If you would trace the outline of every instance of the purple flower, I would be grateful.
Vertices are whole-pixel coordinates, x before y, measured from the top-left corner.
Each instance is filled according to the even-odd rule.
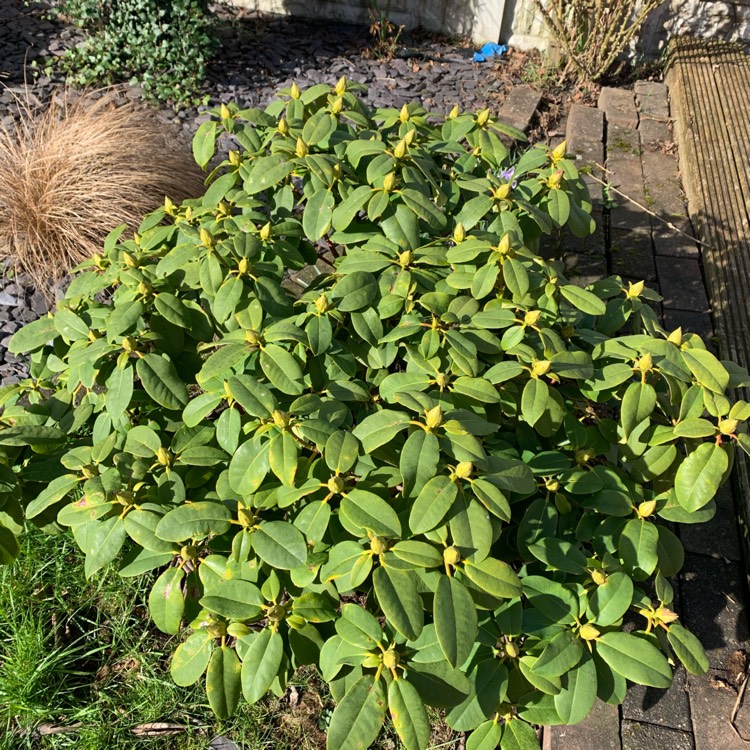
[[[515,171],[515,166],[511,166],[507,168],[500,171],[499,176],[504,179],[510,182],[512,178]],[[514,180],[512,183],[511,188],[513,189],[517,188],[518,180]]]

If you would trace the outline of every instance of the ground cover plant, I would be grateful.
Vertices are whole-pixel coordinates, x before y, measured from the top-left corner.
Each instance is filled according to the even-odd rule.
[[[60,11],[88,34],[84,43],[68,50],[62,58],[52,63],[61,66],[71,82],[78,85],[109,84],[129,81],[140,85],[147,98],[187,105],[198,101],[200,86],[205,77],[207,64],[218,46],[213,31],[215,20],[205,0],[63,0]]]
[[[748,403],[731,403],[726,393],[749,380],[746,371],[711,354],[697,335],[663,331],[650,304],[659,298],[642,284],[609,278],[580,289],[534,252],[542,235],[566,228],[583,237],[593,230],[586,187],[564,148],[510,149],[508,137],[524,138],[485,112],[434,118],[415,105],[371,111],[356,98],[357,87],[342,79],[336,86],[291,87],[263,111],[224,106],[197,132],[193,154],[206,167],[222,137],[235,147],[211,173],[204,198],[166,206],[145,219],[134,239],[111,232],[101,254],[84,263],[56,312],[15,333],[10,350],[31,353],[31,378],[3,390],[1,553],[8,562],[16,556],[24,520],[46,529],[68,527],[85,555],[85,574],[94,579],[115,560],[122,576],[156,575],[147,603],[158,628],[181,638],[169,668],[179,686],[205,680],[208,702],[220,718],[270,692],[280,696],[297,667],[316,665],[337,703],[328,729],[328,746],[337,750],[369,746],[389,715],[405,748],[426,748],[430,734],[427,706],[443,709],[449,727],[470,733],[467,748],[537,749],[536,725],[578,723],[598,698],[618,704],[630,682],[665,688],[678,661],[693,673],[708,668],[700,642],[678,621],[669,580],[684,562],[679,538],[662,522],[695,523],[709,519],[737,447],[748,451]],[[297,295],[287,274],[306,270],[303,290]]]
[[[165,192],[178,200],[200,194],[202,180],[189,151],[174,145],[174,132],[134,106],[123,105],[114,90],[94,98],[63,91],[47,107],[24,106],[22,119],[12,125],[0,124],[0,257],[16,271],[26,273],[40,290],[46,291],[72,267],[100,250],[110,227],[123,222],[136,229],[145,214],[161,205]]]

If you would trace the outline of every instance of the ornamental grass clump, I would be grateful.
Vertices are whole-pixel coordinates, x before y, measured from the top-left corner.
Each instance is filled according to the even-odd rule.
[[[0,125],[0,257],[18,272],[26,273],[40,290],[47,292],[70,268],[100,250],[107,233],[122,222],[137,228],[144,214],[162,205],[166,194],[176,201],[200,194],[203,182],[189,152],[174,146],[174,132],[157,122],[153,116],[132,106],[119,104],[116,90],[97,96],[76,97],[71,91],[63,93],[44,108],[21,103],[21,119],[13,126]]]
[[[746,371],[709,353],[699,336],[662,329],[650,304],[659,298],[642,284],[610,277],[581,289],[534,252],[541,236],[567,227],[581,237],[593,231],[588,192],[565,148],[508,149],[506,136],[523,137],[485,112],[434,118],[416,105],[371,111],[356,96],[357,87],[342,80],[334,87],[290,88],[264,110],[222,106],[193,141],[198,162],[208,164],[221,137],[236,143],[201,199],[168,205],[147,217],[132,240],[110,233],[102,254],[83,264],[56,312],[16,332],[9,349],[31,354],[31,378],[2,390],[0,550],[11,561],[24,521],[49,529],[69,528],[85,554],[88,577],[115,563],[123,576],[154,576],[148,607],[157,627],[182,639],[171,659],[171,675],[180,686],[205,680],[209,703],[220,718],[270,692],[282,695],[295,668],[316,664],[336,703],[327,738],[331,750],[362,748],[374,742],[387,715],[408,750],[425,750],[431,733],[426,706],[441,707],[451,728],[471,733],[466,748],[538,749],[535,726],[579,723],[597,700],[621,703],[629,681],[663,689],[678,662],[697,674],[708,667],[701,643],[678,621],[670,578],[683,566],[683,546],[666,524],[708,521],[737,449],[748,451],[750,405],[726,395],[749,378]],[[297,297],[287,290],[287,275],[316,262],[321,252],[333,263]]]

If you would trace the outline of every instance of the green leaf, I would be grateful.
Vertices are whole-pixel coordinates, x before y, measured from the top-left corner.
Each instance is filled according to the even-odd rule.
[[[4,526],[0,525],[0,564],[8,565],[18,558],[20,551],[18,540],[12,531]]]
[[[241,496],[250,496],[260,487],[270,468],[269,449],[269,443],[253,439],[242,443],[232,458],[229,466],[228,479],[230,487]]]
[[[618,551],[626,569],[632,572],[642,571],[644,575],[650,575],[655,569],[658,562],[658,550],[659,534],[657,528],[654,524],[639,518],[627,520],[618,541]]]
[[[420,429],[409,435],[401,452],[399,466],[402,478],[403,495],[408,497],[421,492],[428,480],[435,475],[439,463],[440,453],[438,438],[432,433],[428,433]]]
[[[562,584],[540,576],[528,576],[522,579],[523,590],[530,603],[552,622],[565,625],[570,624],[578,614],[578,601],[572,592]]]
[[[301,532],[293,525],[284,521],[268,521],[261,524],[253,534],[253,548],[262,560],[272,566],[284,570],[290,570],[304,565],[307,560],[307,545]]]
[[[632,603],[634,592],[633,580],[624,572],[616,572],[609,575],[604,583],[597,586],[590,597],[587,613],[589,619],[599,626],[606,627],[613,625],[621,619]]]
[[[729,385],[730,379],[729,373],[714,355],[704,349],[693,348],[681,350],[682,358],[698,384],[715,393],[723,394]]]
[[[51,481],[39,495],[27,505],[25,512],[25,518],[30,519],[35,518],[48,508],[63,500],[82,480],[77,476],[69,475],[64,475]]]
[[[385,409],[367,417],[354,428],[353,435],[360,441],[365,452],[370,454],[379,447],[393,440],[398,433],[409,425],[410,417],[407,413]]]
[[[359,442],[352,433],[339,430],[331,434],[327,441],[323,452],[326,464],[330,470],[339,473],[344,473],[350,470],[356,462],[359,452]]]
[[[375,680],[373,675],[363,675],[349,689],[342,700],[336,707],[331,718],[327,739],[327,750],[363,750],[371,745],[379,734],[386,712],[386,696],[382,680]]]
[[[200,125],[193,139],[192,147],[194,159],[204,169],[214,155],[217,131],[217,122],[213,121],[207,121]]]
[[[521,410],[523,417],[529,425],[533,427],[543,415],[550,397],[548,383],[536,378],[531,378],[527,382],[523,389],[521,401]]]
[[[321,188],[309,198],[304,210],[302,224],[306,236],[310,241],[315,242],[321,238],[331,228],[335,200],[330,188]]]
[[[508,676],[508,671],[504,664],[495,658],[488,658],[481,661],[474,665],[467,675],[471,688],[469,695],[462,701],[448,710],[446,714],[446,720],[449,726],[457,731],[467,731],[477,727],[496,713],[499,704],[504,700],[507,688]]]
[[[628,437],[634,429],[652,414],[657,401],[656,391],[650,384],[642,382],[634,382],[629,385],[623,397],[621,409],[621,419],[625,436]]]
[[[134,372],[132,366],[128,364],[124,368],[116,367],[106,382],[106,409],[113,421],[117,421],[122,417],[129,406],[134,390]]]
[[[268,380],[281,392],[290,395],[299,395],[304,391],[303,376],[302,370],[295,357],[284,349],[274,344],[267,344],[260,353],[260,365]]]
[[[132,455],[144,458],[153,458],[161,447],[161,441],[157,433],[151,428],[145,425],[137,425],[128,431],[126,435],[125,450]]]
[[[410,571],[401,571],[386,567],[380,566],[373,572],[373,584],[376,597],[389,623],[400,633],[410,640],[416,640],[422,630],[424,623],[424,615],[422,601],[417,590],[415,575]]]
[[[290,487],[294,486],[294,479],[297,471],[299,456],[298,446],[293,436],[290,432],[285,431],[271,438],[269,449],[269,463],[271,471],[281,480],[283,484]]]
[[[458,494],[458,486],[448,475],[439,475],[429,480],[417,497],[411,510],[409,518],[409,526],[414,534],[421,534],[431,530],[441,523],[452,506]]]
[[[554,678],[564,674],[575,667],[580,661],[584,651],[581,641],[573,637],[571,631],[565,630],[556,635],[549,641],[533,666],[532,671],[545,678]]]
[[[656,688],[668,688],[672,681],[672,674],[666,658],[659,650],[646,639],[627,633],[615,631],[602,634],[596,641],[596,652],[614,671],[632,682]]]
[[[240,620],[254,618],[260,615],[262,606],[266,602],[257,586],[251,582],[240,579],[226,579],[222,578],[212,582],[206,588],[206,594],[200,599],[201,606],[223,617]]]
[[[502,740],[502,750],[539,750],[539,741],[538,743],[536,732],[532,726],[519,718],[515,718],[506,723]]]
[[[524,592],[521,582],[513,569],[506,563],[497,559],[488,557],[478,562],[465,561],[464,571],[469,579],[480,589],[498,598],[513,598],[519,596]]]
[[[8,350],[13,354],[19,354],[31,352],[42,347],[48,342],[57,337],[58,333],[55,324],[54,319],[50,317],[44,317],[27,324],[15,333],[12,337],[8,345]]]
[[[193,633],[182,643],[178,646],[172,658],[170,666],[170,674],[177,685],[185,687],[192,685],[198,681],[207,668],[213,647],[213,640],[204,629]]]
[[[453,577],[441,575],[436,588],[433,609],[436,633],[440,647],[448,663],[455,667],[461,666],[467,659],[474,645],[477,635],[477,619],[476,608],[469,592],[463,584]]]
[[[710,665],[704,649],[699,640],[688,630],[678,622],[670,624],[667,636],[671,646],[677,656],[691,674],[700,675],[708,671]]]
[[[210,707],[218,718],[222,720],[228,719],[235,711],[239,701],[241,689],[241,667],[239,659],[234,649],[227,646],[219,646],[211,655],[206,677],[206,691]]]
[[[604,315],[606,312],[606,306],[603,300],[590,291],[585,290],[573,285],[564,285],[560,287],[560,294],[573,306],[586,314],[595,315]]]
[[[173,363],[169,360],[155,354],[146,354],[136,362],[136,372],[144,388],[150,397],[160,405],[169,410],[176,410],[185,406],[189,399],[186,386],[181,380]]]
[[[242,692],[246,701],[252,705],[262,698],[270,688],[279,672],[284,654],[284,641],[279,632],[264,628],[251,642],[244,656],[241,671],[241,678]]]
[[[429,743],[431,728],[426,709],[415,687],[405,679],[399,678],[391,681],[388,690],[388,706],[394,726],[406,750],[426,750]]]
[[[696,450],[689,454],[679,467],[676,473],[674,487],[676,499],[685,510],[692,512],[699,510],[711,501],[718,491],[729,464],[728,455],[722,446],[715,443],[703,443]]]
[[[496,750],[500,742],[502,735],[502,725],[497,721],[491,720],[485,722],[477,727],[471,734],[466,743],[466,750]]]
[[[182,568],[172,567],[166,569],[156,580],[149,594],[148,603],[150,613],[155,625],[163,632],[174,635],[179,632],[184,610],[185,603],[181,587],[185,574]]]
[[[592,656],[585,651],[577,666],[563,674],[561,678],[561,690],[554,698],[554,706],[559,716],[565,724],[577,724],[587,717],[594,705],[597,695],[597,672]]]
[[[564,226],[568,221],[571,211],[571,202],[566,192],[561,189],[551,189],[548,194],[547,211],[552,219],[558,227]]]
[[[244,374],[229,378],[227,386],[231,395],[247,413],[253,416],[264,418],[269,418],[276,407],[276,402],[272,393],[268,388],[250,375]]]
[[[209,501],[198,501],[179,506],[169,511],[160,521],[156,528],[156,533],[159,538],[165,541],[178,542],[184,542],[188,540],[204,538],[212,534],[219,535],[224,533],[230,529],[231,514],[228,508],[221,503]]]
[[[52,427],[33,425],[19,425],[17,426],[0,429],[0,445],[7,446],[35,446],[52,445],[64,442],[66,439],[65,434],[57,427]]]
[[[400,521],[396,512],[387,502],[377,495],[371,492],[354,488],[341,501],[341,513],[358,529],[364,531],[368,530],[379,536],[391,538],[399,538],[402,534]]]

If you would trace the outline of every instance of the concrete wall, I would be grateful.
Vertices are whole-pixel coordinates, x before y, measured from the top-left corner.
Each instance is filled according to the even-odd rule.
[[[459,35],[468,35],[478,44],[499,39],[505,0],[391,0],[390,17],[393,22],[411,29],[420,26],[430,30]],[[253,10],[306,17],[329,18],[358,23],[369,23],[371,19],[368,11],[372,0],[234,0],[234,4]],[[388,0],[375,0],[374,5],[384,10]]]
[[[390,15],[392,22],[411,28],[421,26],[430,30],[470,36],[476,44],[499,40],[521,49],[546,49],[549,45],[549,36],[533,0],[391,0]],[[750,42],[750,0],[666,0],[644,26],[638,46],[638,53],[651,57],[659,55],[670,36],[676,34],[690,34]],[[369,9],[372,0],[233,0],[235,4],[254,10],[301,16],[330,18],[360,23],[370,23]],[[383,10],[386,6],[387,0],[375,0],[375,5]]]

